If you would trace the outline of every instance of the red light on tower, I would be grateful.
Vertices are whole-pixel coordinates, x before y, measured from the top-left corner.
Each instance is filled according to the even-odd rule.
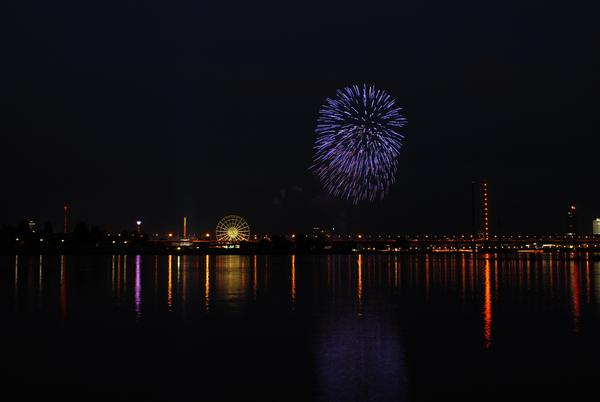
[[[489,203],[488,184],[484,180],[483,185],[483,191],[484,213],[484,236],[485,240],[489,240]]]
[[[69,208],[68,204],[65,203],[63,208],[64,210],[64,233],[66,234],[68,231],[68,216]]]

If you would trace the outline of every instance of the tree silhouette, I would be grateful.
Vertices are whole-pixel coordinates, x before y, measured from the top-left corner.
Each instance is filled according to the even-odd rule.
[[[77,243],[88,243],[90,240],[90,232],[88,224],[83,221],[79,221],[74,228],[72,235],[73,241]]]
[[[52,224],[49,220],[48,222],[46,222],[40,234],[41,234],[42,238],[50,240],[53,237],[54,233]]]

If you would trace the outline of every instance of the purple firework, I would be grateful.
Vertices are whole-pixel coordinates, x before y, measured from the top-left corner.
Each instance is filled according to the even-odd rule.
[[[350,200],[355,204],[361,201],[382,199],[394,182],[397,169],[397,161],[404,137],[399,131],[407,121],[400,113],[401,109],[387,93],[372,86],[361,86],[355,85],[337,91],[336,96],[332,99],[328,98],[320,110],[316,130],[317,136],[314,147],[313,165],[309,168],[317,174],[325,188],[332,195]]]

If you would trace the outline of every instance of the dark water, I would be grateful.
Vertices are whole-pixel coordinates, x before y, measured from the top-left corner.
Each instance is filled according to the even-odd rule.
[[[481,257],[436,255],[404,257],[364,256],[129,256],[82,257],[38,256],[0,257],[1,356],[3,393],[14,394],[21,400],[57,398],[61,400],[189,400],[217,401],[240,400],[283,401],[410,401],[457,399],[467,400],[535,400],[561,398],[569,400],[595,394],[600,353],[600,263],[567,261],[545,256],[535,261],[525,258],[486,260]]]

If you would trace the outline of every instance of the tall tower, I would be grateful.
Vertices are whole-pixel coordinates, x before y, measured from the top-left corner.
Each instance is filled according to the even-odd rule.
[[[64,210],[64,232],[65,234],[68,233],[68,219],[69,207],[67,203],[65,203],[63,208]]]
[[[187,218],[188,217],[184,216],[183,221],[183,239],[187,239]]]
[[[490,235],[489,226],[489,200],[488,185],[487,181],[484,181],[482,185],[483,185],[483,203],[484,235],[485,240],[489,240],[489,233]]]
[[[472,209],[471,213],[472,225],[472,232],[473,238],[477,236],[479,231],[477,213],[477,203],[478,187],[477,182],[473,181],[471,185],[472,194],[471,205]]]
[[[482,238],[485,240],[489,240],[490,234],[490,216],[489,193],[489,186],[487,181],[475,182],[472,182],[472,233],[475,238]]]
[[[576,235],[577,233],[576,216],[576,207],[573,203],[569,208],[567,215],[567,235]]]

